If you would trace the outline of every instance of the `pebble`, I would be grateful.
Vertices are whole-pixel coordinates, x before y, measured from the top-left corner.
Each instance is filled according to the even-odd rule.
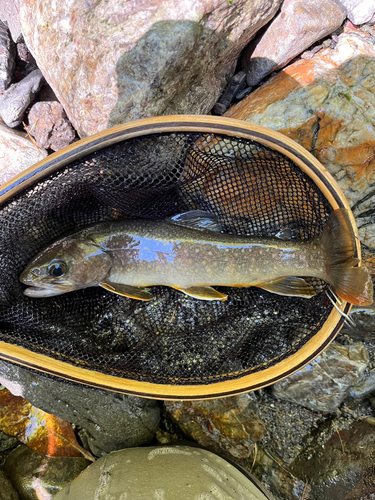
[[[75,139],[75,132],[66,116],[65,112],[61,104],[55,100],[48,102],[36,102],[31,108],[28,117],[29,124],[28,129],[29,133],[35,138],[38,147],[57,151],[71,144]]]
[[[25,113],[27,109],[34,100],[44,80],[44,78],[40,70],[36,69],[27,75],[24,79],[10,87],[0,98],[0,115],[8,127],[14,128],[21,124],[24,118]]]

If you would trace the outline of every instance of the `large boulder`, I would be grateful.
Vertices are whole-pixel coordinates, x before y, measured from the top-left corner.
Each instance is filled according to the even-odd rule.
[[[361,241],[369,247],[375,249],[375,222],[373,218],[375,170],[375,131],[373,125],[375,121],[375,46],[371,34],[352,29],[346,28],[344,33],[340,35],[335,49],[328,48],[320,51],[312,59],[296,61],[272,78],[264,85],[253,92],[245,99],[228,110],[226,116],[251,122],[276,130],[295,140],[307,149],[326,167],[336,180],[353,208],[358,223]]]
[[[114,0],[103,2],[88,2],[84,0],[69,0],[64,2],[27,0],[17,0],[23,35],[41,70],[55,92],[73,125],[81,137],[95,133],[113,125],[143,117],[165,114],[207,113],[213,106],[233,71],[240,52],[262,26],[272,18],[281,4],[281,0],[239,0],[235,2],[218,0],[198,0],[182,2],[176,0],[125,2]]]

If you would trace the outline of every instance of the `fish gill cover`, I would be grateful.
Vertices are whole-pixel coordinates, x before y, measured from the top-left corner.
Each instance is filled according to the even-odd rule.
[[[274,236],[280,229],[289,228],[296,239],[308,239],[320,234],[332,208],[315,184],[287,157],[254,141],[234,137],[190,132],[167,132],[125,140],[72,162],[14,197],[0,208],[0,340],[75,365],[123,378],[161,384],[207,384],[234,379],[272,365],[294,353],[318,332],[333,308],[324,292],[311,299],[280,296],[255,288],[218,288],[229,296],[226,302],[196,300],[168,287],[151,287],[156,300],[142,302],[119,296],[97,287],[44,299],[25,297],[19,277],[28,262],[56,239],[91,224],[116,218],[139,217],[158,220],[190,210],[202,210],[216,214],[226,231],[243,235]],[[315,287],[322,289],[327,285],[318,280],[310,280]]]

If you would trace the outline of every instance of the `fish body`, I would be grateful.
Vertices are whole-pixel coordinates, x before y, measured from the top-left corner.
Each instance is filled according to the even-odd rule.
[[[145,288],[160,285],[176,288],[191,296],[207,300],[225,300],[226,296],[215,290],[210,286],[230,286],[239,287],[258,286],[275,293],[308,297],[315,295],[314,290],[301,278],[309,276],[322,279],[331,284],[338,296],[353,303],[367,304],[372,302],[372,284],[366,269],[357,267],[358,261],[354,258],[355,248],[355,239],[346,210],[333,211],[321,236],[305,241],[288,241],[277,238],[258,238],[221,233],[219,224],[213,215],[194,211],[163,221],[155,221],[132,219],[102,223],[78,232],[56,242],[36,257],[23,272],[20,280],[31,287],[25,290],[25,294],[34,297],[46,297],[92,286],[99,286],[119,294],[143,300],[149,300],[153,297]]]

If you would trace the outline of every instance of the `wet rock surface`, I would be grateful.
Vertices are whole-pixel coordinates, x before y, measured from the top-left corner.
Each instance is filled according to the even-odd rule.
[[[44,80],[44,78],[40,70],[36,69],[25,77],[25,78],[7,90],[0,98],[0,116],[8,127],[14,128],[21,124],[25,114],[26,110],[34,100],[37,93],[41,87]]]
[[[29,112],[28,119],[29,123],[28,130],[30,134],[34,137],[38,147],[57,151],[73,142],[76,136],[74,131],[60,103],[56,101],[40,102],[33,105]]]
[[[160,420],[160,402],[118,394],[69,383],[34,372],[13,364],[0,360],[0,381],[15,395],[21,395],[36,407],[82,427],[81,436],[89,450],[96,456],[100,456],[113,450],[127,447],[144,445],[150,442],[154,436]]]
[[[0,498],[3,500],[19,500],[19,497],[17,493],[13,487],[11,482],[10,481],[2,471],[0,471]]]
[[[214,452],[230,457],[244,458],[254,453],[254,443],[259,440],[264,432],[264,426],[259,417],[256,406],[250,393],[224,399],[217,399],[206,401],[191,401],[166,402],[165,406],[172,419],[190,439],[194,440],[204,447]]]
[[[369,418],[361,422],[355,422],[349,428],[334,432],[321,444],[313,444],[300,455],[292,464],[291,469],[297,476],[302,477],[309,486],[309,499],[314,500],[329,500],[343,498],[354,500],[362,500],[374,498],[375,494],[375,475],[373,466],[375,455],[375,419]]]
[[[22,172],[27,168],[33,165],[47,156],[47,151],[36,147],[27,136],[25,133],[17,130],[11,129],[0,123],[0,186]]]
[[[300,0],[285,0],[282,5],[280,12],[272,21],[263,36],[250,43],[241,56],[241,67],[247,74],[247,83],[250,87],[256,85],[272,72],[283,67],[294,58],[315,42],[323,38],[340,27],[346,16],[346,8],[335,0],[329,0],[322,3],[320,0],[311,0],[307,2]]]
[[[332,412],[341,404],[348,394],[351,387],[360,380],[369,362],[367,350],[362,343],[345,346],[334,342],[317,358],[300,371],[277,383],[272,386],[273,395],[277,398],[284,399],[294,402],[318,412]]]
[[[41,454],[31,450],[26,445],[19,445],[7,458],[5,465],[5,473],[17,491],[21,500],[50,499],[67,484],[77,477],[91,462],[84,458],[65,458],[47,457]]]

